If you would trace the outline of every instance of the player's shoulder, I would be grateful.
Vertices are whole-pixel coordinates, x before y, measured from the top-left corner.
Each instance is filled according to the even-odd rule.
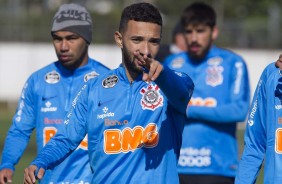
[[[59,72],[57,68],[57,64],[55,64],[59,61],[54,61],[56,62],[53,62],[33,72],[30,76],[30,78],[36,78],[37,80],[44,79],[47,77],[45,76],[49,76],[53,77],[52,76],[56,78],[56,76],[60,76]]]
[[[176,64],[177,65],[185,63],[185,62],[188,58],[187,56],[187,52],[181,52],[173,54],[170,55],[164,60],[163,65],[169,65],[167,66],[174,65]]]
[[[276,68],[275,63],[276,62],[272,62],[266,66],[263,71],[263,75],[264,75],[269,78],[270,76],[274,75],[278,76],[282,76],[282,71],[278,68]]]
[[[234,56],[232,57],[237,57],[241,58],[242,56],[238,53],[239,52],[234,50],[234,49],[229,48],[215,47],[221,54],[225,55]]]
[[[93,66],[91,67],[97,70],[101,70],[103,72],[109,71],[110,69],[99,61],[92,58],[89,58],[90,65]]]
[[[238,61],[245,62],[242,56],[238,53],[233,50],[232,50],[228,48],[215,47],[214,45],[213,50],[214,50],[213,52],[217,53],[222,57],[229,60],[233,61],[238,62]]]
[[[96,77],[91,79],[90,81],[89,79],[88,85],[93,86],[98,86],[98,87],[102,85],[103,83],[103,81],[108,80],[106,81],[112,82],[116,81],[118,78],[118,77],[115,70],[117,70],[115,69],[113,70],[109,70],[101,74]]]
[[[169,60],[167,61],[174,60],[175,58],[179,58],[179,57],[183,58],[187,57],[187,52],[183,52],[185,51],[177,53],[176,53],[168,55],[166,59],[165,60],[165,61]]]
[[[275,63],[276,62],[271,62],[273,63],[268,64],[263,70],[260,77],[260,84],[272,84],[273,81],[277,81],[278,78],[281,78],[282,74],[282,71],[278,68],[276,68]]]

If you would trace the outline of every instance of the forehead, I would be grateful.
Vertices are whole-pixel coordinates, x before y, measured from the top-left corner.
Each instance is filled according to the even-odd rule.
[[[53,32],[52,35],[58,36],[60,37],[75,36],[81,37],[79,35],[73,32],[67,31],[55,31],[57,32]]]
[[[153,23],[146,22],[142,22],[131,20],[130,20],[127,25],[127,27],[124,34],[125,34],[128,36],[145,36],[149,37],[160,38],[161,36],[161,26],[157,24]]]
[[[207,29],[211,27],[205,24],[189,24],[185,26],[185,29]]]

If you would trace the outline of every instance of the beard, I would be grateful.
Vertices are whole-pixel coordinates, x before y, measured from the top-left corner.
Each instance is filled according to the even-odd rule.
[[[137,76],[144,72],[143,71],[141,67],[137,65],[138,64],[134,62],[135,58],[133,55],[131,58],[129,50],[127,49],[125,45],[124,45],[122,49],[123,64],[124,64],[127,70],[130,74],[132,76]]]
[[[205,47],[196,42],[192,43],[189,45],[188,46],[188,51],[187,51],[190,57],[193,59],[198,61],[204,59],[208,53],[210,49],[212,46],[212,39],[210,39],[208,45]],[[190,48],[194,46],[197,46],[202,48],[201,52],[197,53],[190,51],[189,47]]]

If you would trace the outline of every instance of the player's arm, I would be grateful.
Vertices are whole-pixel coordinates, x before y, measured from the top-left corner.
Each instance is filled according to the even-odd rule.
[[[86,120],[88,96],[88,86],[85,84],[78,93],[72,103],[72,107],[66,116],[64,122],[64,126],[58,130],[58,131],[44,147],[42,150],[32,162],[29,167],[25,169],[24,181],[27,183],[33,183],[35,177],[36,178],[43,177],[44,172],[41,172],[42,176],[38,176],[39,171],[43,169],[44,171],[50,168],[54,167],[60,163],[78,146],[85,136],[87,132],[86,124]]]
[[[0,183],[5,183],[5,181],[12,181],[12,176],[15,169],[15,166],[18,162],[27,146],[32,132],[35,127],[34,114],[35,114],[34,107],[34,97],[35,99],[34,91],[35,85],[34,87],[33,79],[31,76],[26,83],[22,91],[20,99],[18,103],[17,109],[12,121],[12,124],[9,130],[5,141],[4,148],[2,154],[2,161],[0,167]]]
[[[248,112],[248,108],[250,103],[250,92],[248,74],[247,68],[245,63],[241,61],[237,61],[239,62],[234,63],[233,69],[231,73],[232,77],[230,81],[230,94],[222,94],[222,98],[227,98],[231,100],[224,104],[218,104],[214,107],[202,106],[189,106],[187,110],[187,117],[198,120],[202,120],[210,122],[223,123],[228,123],[241,122],[245,121],[246,116]]]
[[[134,52],[135,56],[142,62],[140,63],[144,63],[144,66],[147,71],[143,73],[143,80],[146,81],[155,81],[156,83],[164,93],[166,96],[170,104],[176,109],[180,112],[185,113],[187,106],[188,103],[192,95],[194,88],[194,84],[190,77],[186,74],[178,72],[177,73],[173,71],[167,67],[164,67],[161,63],[154,59],[150,57],[144,56],[137,52]]]
[[[194,90],[194,84],[192,80],[187,74],[179,72],[172,71],[172,70],[165,66],[162,72],[155,82],[156,82],[167,98],[169,103],[176,109],[180,112],[184,114],[186,113],[186,110]]]
[[[264,158],[266,147],[266,136],[265,123],[267,122],[266,117],[266,110],[267,106],[266,91],[267,90],[265,86],[266,76],[264,72],[257,86],[250,110],[245,133],[244,142],[244,150],[240,161],[235,183],[238,184],[255,183],[257,176]]]

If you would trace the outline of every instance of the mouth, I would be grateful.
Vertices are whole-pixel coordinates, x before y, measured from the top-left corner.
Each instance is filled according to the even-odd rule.
[[[135,67],[134,65],[135,70],[139,72],[144,71],[144,64],[142,64],[142,62],[137,59],[134,59],[133,64],[134,62]]]
[[[190,47],[189,45],[189,49],[191,52],[198,53],[199,52],[201,48],[200,45],[191,45]]]
[[[144,64],[139,60],[135,57],[133,59],[133,63],[136,63],[136,65],[138,68],[142,68]]]
[[[71,56],[67,55],[60,55],[59,58],[59,60],[63,62],[67,62],[71,60]]]
[[[143,65],[144,65],[141,61],[137,60],[137,65],[141,67],[143,67]]]

